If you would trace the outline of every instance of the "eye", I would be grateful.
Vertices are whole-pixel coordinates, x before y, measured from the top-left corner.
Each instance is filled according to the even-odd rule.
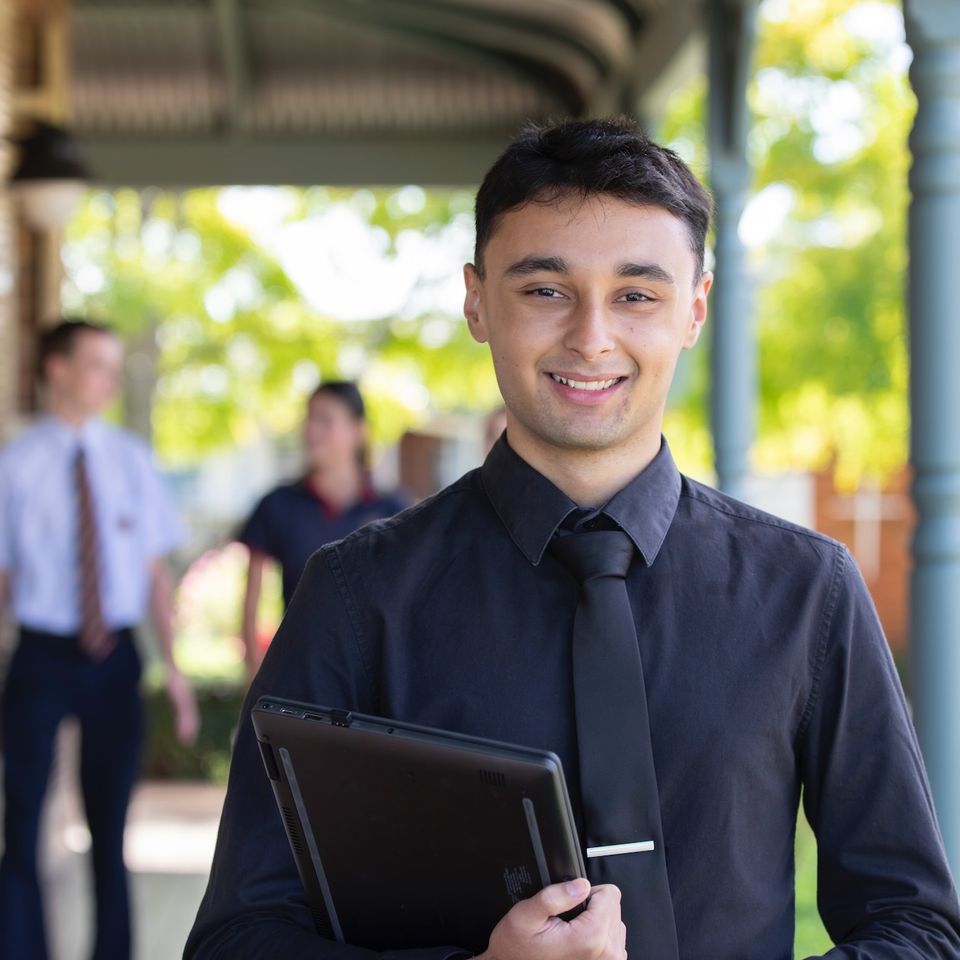
[[[631,303],[650,303],[655,302],[655,298],[638,291],[633,291],[623,295],[622,300]]]
[[[552,299],[559,299],[563,296],[559,291],[554,288],[548,287],[538,287],[526,291],[526,294],[537,298]]]

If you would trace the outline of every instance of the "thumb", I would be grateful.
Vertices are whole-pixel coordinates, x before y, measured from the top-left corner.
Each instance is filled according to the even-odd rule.
[[[591,887],[590,882],[583,877],[565,882],[548,886],[526,902],[531,909],[528,915],[532,922],[541,923],[552,917],[569,911],[584,901],[590,893]]]

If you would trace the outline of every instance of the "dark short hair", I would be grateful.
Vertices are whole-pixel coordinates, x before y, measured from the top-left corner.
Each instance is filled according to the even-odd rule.
[[[108,325],[79,318],[66,318],[41,334],[38,351],[39,373],[42,380],[48,359],[57,356],[69,356],[73,351],[79,337],[85,334],[116,336],[114,329]]]
[[[365,405],[361,394],[356,384],[349,381],[331,381],[320,384],[311,394],[309,400],[322,395],[328,395],[334,397],[343,403],[355,419],[362,421],[366,419]]]
[[[696,264],[695,281],[703,272],[706,237],[714,204],[708,191],[676,153],[651,141],[634,121],[628,118],[568,120],[550,124],[533,124],[526,127],[488,171],[477,194],[475,210],[476,226],[475,267],[483,277],[482,254],[503,214],[533,201],[550,204],[570,192],[585,198],[603,193],[640,206],[659,206],[686,223]]]

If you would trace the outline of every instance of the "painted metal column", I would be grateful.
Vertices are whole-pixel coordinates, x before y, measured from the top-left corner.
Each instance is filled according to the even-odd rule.
[[[910,75],[919,105],[910,141],[913,160],[910,176],[912,196],[909,219],[909,313],[912,492],[919,517],[913,545],[914,563],[911,590],[911,690],[916,723],[954,876],[960,879],[960,303],[957,298],[957,279],[960,275],[960,7],[955,0],[906,0],[907,36],[914,54]]]
[[[743,497],[753,432],[756,395],[756,349],[753,325],[750,286],[739,228],[750,180],[750,168],[745,151],[749,121],[746,93],[753,51],[756,16],[756,0],[709,0],[706,8],[709,55],[708,59],[710,180],[716,203],[715,230],[715,283],[711,298],[711,385],[710,408],[716,472],[719,489],[734,496]]]

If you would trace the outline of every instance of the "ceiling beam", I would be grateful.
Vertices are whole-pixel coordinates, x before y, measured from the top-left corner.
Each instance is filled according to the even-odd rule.
[[[637,112],[643,120],[653,120],[661,116],[669,98],[684,78],[694,71],[697,64],[696,54],[691,55],[691,50],[696,50],[697,44],[690,42],[702,37],[703,25],[701,4],[695,0],[676,0],[673,5],[651,14],[639,36],[631,81]]]
[[[515,33],[541,40],[553,40],[575,49],[591,60],[602,73],[608,72],[630,52],[631,25],[620,9],[606,0],[550,0],[549,5],[540,0],[420,0],[398,0],[406,6],[423,8],[435,14],[441,12],[462,17],[464,25],[471,33],[494,23]]]
[[[143,187],[183,188],[205,186],[273,184],[308,186],[313,185],[375,185],[476,186],[510,139],[506,133],[502,139],[497,137],[321,138],[280,138],[251,140],[186,138],[166,139],[132,139],[80,138],[78,146],[105,188]]]
[[[250,86],[250,77],[245,28],[241,8],[242,0],[213,0],[214,15],[224,69],[226,89],[226,103],[224,121],[225,130],[235,133],[244,131]]]
[[[420,9],[404,4],[402,0],[286,0],[286,2],[336,20],[354,24],[378,34],[398,36],[455,60],[505,70],[540,89],[562,99],[568,112],[579,113],[600,78],[601,72],[598,64],[575,44],[562,44],[555,40],[512,29],[489,16],[481,23],[461,10],[451,8],[445,11]]]

